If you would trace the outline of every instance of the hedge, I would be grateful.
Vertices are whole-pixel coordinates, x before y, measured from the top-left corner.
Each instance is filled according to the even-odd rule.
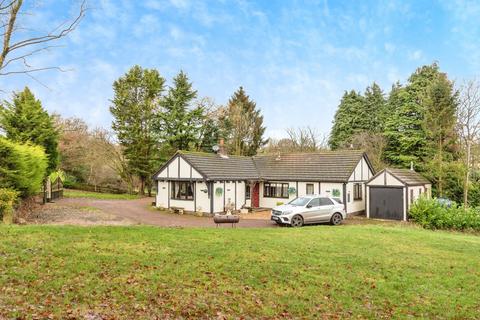
[[[19,193],[11,189],[4,188],[0,188],[0,220],[7,224],[9,224],[13,222],[13,207]]]
[[[48,163],[47,157],[42,147],[30,144],[23,144],[15,143],[0,136],[0,188],[10,188],[19,191],[23,197],[35,194],[41,190],[43,180],[44,180]]]
[[[410,210],[409,215],[412,220],[425,228],[432,229],[438,229],[461,230],[459,231],[469,230],[480,231],[480,208],[467,207],[467,208],[453,204],[449,207],[443,205],[435,199],[431,199],[419,198],[414,204]]]

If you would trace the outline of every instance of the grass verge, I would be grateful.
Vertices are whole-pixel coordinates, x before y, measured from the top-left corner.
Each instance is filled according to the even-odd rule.
[[[71,198],[90,198],[104,200],[130,200],[137,199],[140,197],[137,195],[125,194],[121,194],[101,193],[93,192],[78,190],[69,189],[65,189],[64,192],[64,197]]]
[[[78,318],[83,317],[114,318],[210,318],[225,316],[235,318],[299,318],[303,317],[324,318],[476,318],[480,313],[480,237],[455,233],[437,232],[408,227],[356,226],[339,227],[319,226],[296,229],[286,228],[264,229],[172,229],[143,227],[0,226],[0,317]]]

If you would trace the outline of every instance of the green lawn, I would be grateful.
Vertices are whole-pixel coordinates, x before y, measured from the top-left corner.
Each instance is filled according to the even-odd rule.
[[[474,318],[480,316],[480,236],[455,233],[436,232],[409,227],[357,226],[318,226],[301,228],[245,229],[170,229],[151,227],[77,227],[55,226],[0,226],[0,317],[14,318],[18,316],[66,318],[102,316],[106,318],[183,318],[215,318],[225,315],[235,318],[281,318],[315,317],[362,318]]]
[[[103,193],[93,192],[78,190],[69,189],[65,189],[64,192],[64,196],[68,198],[91,198],[105,200],[127,200],[138,199],[139,197],[138,195],[124,194],[119,194]]]

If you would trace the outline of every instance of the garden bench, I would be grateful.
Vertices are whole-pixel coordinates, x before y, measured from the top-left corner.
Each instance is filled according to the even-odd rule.
[[[237,215],[222,215],[216,214],[214,217],[214,222],[215,222],[217,227],[221,224],[227,223],[231,223],[232,228],[234,227],[236,223],[239,223],[240,217]]]

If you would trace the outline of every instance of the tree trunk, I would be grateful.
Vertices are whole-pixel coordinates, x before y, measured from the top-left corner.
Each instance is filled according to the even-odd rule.
[[[145,193],[145,179],[144,177],[140,177],[140,187],[139,194],[143,196]]]
[[[469,185],[470,167],[471,147],[471,142],[469,141],[467,141],[467,149],[466,168],[466,175],[464,183],[464,207],[466,208],[468,205],[468,191]]]
[[[147,184],[147,189],[148,197],[151,197],[152,185],[153,184],[149,181]]]
[[[443,196],[443,151],[442,139],[440,137],[439,144],[439,170],[438,187],[439,195],[442,196]]]

